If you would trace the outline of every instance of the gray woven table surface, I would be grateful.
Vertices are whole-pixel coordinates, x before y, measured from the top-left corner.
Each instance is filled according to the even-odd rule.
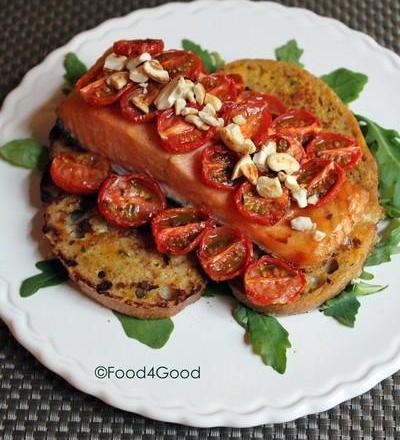
[[[0,320],[0,439],[30,438],[35,439],[55,438],[66,439],[143,439],[164,438],[215,439],[224,438],[247,439],[273,438],[280,439],[344,439],[375,438],[387,439],[400,438],[400,372],[374,387],[371,391],[320,414],[308,416],[289,423],[244,429],[215,428],[211,429],[198,429],[158,422],[112,408],[93,398],[75,390],[63,380],[39,364],[11,335]],[[0,0],[0,100],[19,83],[24,73],[43,59],[45,55],[66,42],[77,33],[92,27],[111,17],[123,15],[133,10],[163,4],[167,1],[101,0],[52,0],[48,1],[32,0]],[[291,6],[302,6],[324,15],[336,18],[353,28],[369,34],[381,44],[400,54],[400,0],[288,0],[281,3]]]

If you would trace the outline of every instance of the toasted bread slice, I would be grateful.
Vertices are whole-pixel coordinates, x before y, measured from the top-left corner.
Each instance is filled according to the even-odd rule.
[[[290,304],[274,305],[259,307],[249,303],[240,282],[236,281],[232,283],[233,292],[240,301],[261,312],[280,315],[301,313],[317,308],[327,300],[339,294],[349,282],[360,274],[364,263],[376,242],[377,238],[376,225],[383,214],[378,202],[378,179],[376,163],[366,144],[356,120],[350,110],[324,82],[307,71],[295,65],[271,60],[239,60],[225,66],[225,71],[241,74],[247,88],[277,96],[290,109],[305,109],[314,113],[320,118],[324,131],[336,132],[354,137],[362,149],[363,159],[359,165],[346,174],[349,180],[369,192],[369,204],[361,222],[355,225],[351,233],[329,259],[322,261],[320,265],[307,270],[308,289],[297,299]]]

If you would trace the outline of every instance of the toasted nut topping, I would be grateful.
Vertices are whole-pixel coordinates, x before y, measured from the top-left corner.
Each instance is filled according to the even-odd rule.
[[[221,138],[225,145],[233,151],[238,153],[242,155],[251,154],[255,152],[256,148],[253,142],[249,139],[244,138],[239,126],[236,124],[232,123],[219,130],[219,134]]]
[[[200,111],[198,114],[199,117],[207,124],[214,127],[219,127],[220,125],[218,119],[208,113],[204,111]]]
[[[196,101],[199,105],[203,105],[205,97],[206,92],[204,87],[201,83],[197,83],[193,88],[194,94]]]
[[[185,121],[194,125],[198,128],[202,130],[207,131],[209,128],[210,127],[201,120],[197,115],[189,115],[185,117]]]
[[[182,98],[178,98],[175,102],[175,113],[176,115],[180,115],[185,108],[186,106],[186,101]]]
[[[298,205],[300,208],[304,208],[307,207],[308,203],[307,202],[307,191],[303,188],[301,188],[295,191],[292,191],[292,196],[296,201]]]
[[[222,118],[218,118],[219,123],[221,127],[223,127],[225,123],[224,119]]]
[[[246,123],[246,118],[245,120],[244,116],[239,114],[240,115],[237,115],[232,118],[232,122],[236,123],[238,125],[242,125]]]
[[[169,82],[169,75],[168,71],[164,70],[161,64],[156,60],[150,60],[152,61],[148,61],[144,62],[143,66],[143,70],[144,72],[147,76],[155,81],[163,84]]]
[[[258,184],[257,183],[258,175],[258,171],[251,158],[250,155],[247,154],[240,159],[236,164],[233,171],[232,176],[232,180],[236,179],[243,175],[254,185]]]
[[[326,233],[322,231],[318,230],[316,230],[313,235],[314,240],[318,242],[322,241],[326,236]]]
[[[316,205],[318,203],[319,199],[317,195],[315,194],[313,194],[313,195],[309,197],[307,201],[308,201],[308,204],[312,205]]]
[[[104,69],[106,69],[116,71],[120,71],[124,69],[125,63],[128,57],[120,55],[122,56],[120,56],[115,54],[116,53],[110,53],[106,58],[104,64]]]
[[[173,107],[175,103],[178,98],[184,98],[185,93],[187,89],[186,82],[184,78],[180,76],[173,79],[167,84],[163,88],[155,100],[154,103],[158,110],[164,110]]]
[[[282,172],[284,171],[280,171],[277,173],[278,179],[279,177],[280,182],[284,183],[285,182],[287,177],[286,173]]]
[[[206,104],[202,109],[202,111],[207,113],[213,116],[216,116],[216,112],[213,106],[209,104]]]
[[[315,228],[315,224],[312,221],[310,217],[299,216],[294,218],[290,221],[291,227],[294,230],[303,232],[312,230]]]
[[[292,174],[298,171],[300,167],[300,165],[294,157],[286,153],[273,153],[267,158],[267,163],[270,169],[277,172],[282,170],[288,174]]]
[[[197,115],[199,112],[196,108],[190,107],[186,107],[181,111],[181,115],[183,116],[192,115]]]
[[[256,188],[259,195],[265,198],[277,198],[282,196],[283,192],[280,181],[277,177],[271,178],[267,176],[262,176],[258,179]]]
[[[109,76],[107,80],[107,83],[117,90],[120,90],[128,84],[128,72],[116,72]]]
[[[242,146],[245,148],[247,148],[249,150],[249,154],[251,154],[255,153],[256,149],[256,147],[254,143],[251,139],[245,139]]]
[[[287,175],[284,182],[287,189],[288,188],[290,190],[294,192],[300,190],[300,187],[297,181],[297,176]]]
[[[139,67],[137,68],[129,71],[129,79],[134,82],[137,83],[144,83],[148,81],[148,76],[143,72],[141,67]]]
[[[264,172],[268,170],[268,167],[266,163],[268,157],[272,154],[276,152],[276,143],[273,141],[269,141],[261,147],[260,151],[255,154],[253,158],[253,160],[256,165],[261,172]]]
[[[151,60],[151,56],[149,53],[145,52],[138,56],[139,57],[129,59],[127,63],[126,64],[127,69],[130,70],[135,70],[138,66],[146,61],[150,61]]]
[[[207,93],[206,94],[204,99],[204,103],[206,104],[210,104],[217,112],[222,108],[222,102],[219,98],[214,95]]]
[[[149,106],[143,99],[141,95],[137,95],[130,98],[130,102],[134,105],[145,114],[148,114],[150,110]]]

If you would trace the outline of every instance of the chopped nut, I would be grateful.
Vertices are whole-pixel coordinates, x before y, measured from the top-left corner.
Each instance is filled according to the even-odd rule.
[[[198,114],[199,117],[207,124],[214,127],[219,127],[220,125],[218,119],[208,113],[204,111],[200,111]]]
[[[255,154],[253,158],[253,160],[257,167],[261,172],[264,172],[268,170],[268,167],[266,163],[267,159],[271,154],[276,152],[276,143],[273,141],[269,141],[269,142],[265,144],[261,147],[260,151]]]
[[[178,98],[184,98],[185,93],[187,89],[187,85],[185,79],[181,76],[173,79],[167,84],[162,89],[157,97],[154,102],[158,110],[164,110],[173,107],[175,103]]]
[[[246,120],[243,115],[239,114],[240,115],[237,115],[232,118],[232,122],[236,123],[238,125],[242,125],[246,123]]]
[[[318,203],[319,199],[317,195],[318,194],[314,194],[312,195],[307,199],[308,203],[308,204],[312,205],[316,205]]]
[[[218,118],[219,123],[221,127],[223,127],[225,123],[224,119],[222,118]]]
[[[183,116],[192,115],[196,115],[198,114],[198,110],[196,108],[190,107],[186,107],[181,111],[181,115]]]
[[[277,198],[282,196],[283,192],[280,181],[277,177],[271,178],[267,176],[262,176],[258,179],[256,188],[259,195],[265,198]]]
[[[182,98],[178,98],[175,102],[175,113],[176,115],[180,115],[185,108],[186,106],[186,101]]]
[[[185,121],[194,125],[198,128],[202,130],[207,131],[209,128],[210,127],[201,120],[197,115],[189,115],[185,117]]]
[[[243,175],[254,185],[258,184],[257,183],[258,175],[258,171],[251,158],[250,155],[247,154],[240,159],[236,164],[233,171],[232,176],[232,180],[236,179]]]
[[[308,231],[310,231],[314,229],[315,225],[312,221],[310,217],[299,216],[294,218],[290,221],[291,227],[294,230],[303,232]]]
[[[249,154],[251,154],[255,153],[256,149],[256,147],[254,143],[251,139],[247,138],[247,140],[246,138],[241,146],[249,150]]]
[[[120,90],[128,84],[128,72],[116,72],[109,76],[107,80],[107,83],[117,90]]]
[[[155,81],[163,84],[169,82],[169,75],[168,71],[163,68],[161,64],[161,63],[156,60],[153,60],[144,62],[142,67],[144,72],[147,76]]]
[[[110,53],[106,58],[104,64],[104,69],[116,71],[120,71],[124,69],[125,63],[127,59],[127,57],[122,55],[118,55],[114,53]]]
[[[288,174],[292,174],[298,171],[300,167],[300,165],[294,157],[289,154],[285,153],[273,153],[267,158],[267,163],[270,169],[277,172],[282,170]]]
[[[304,188],[300,188],[300,189],[293,191],[292,192],[292,196],[296,201],[298,205],[300,208],[304,208],[307,207],[308,203],[307,202],[307,192]]]
[[[230,149],[236,152],[243,154],[249,154],[248,148],[242,146],[245,140],[239,126],[236,124],[231,123],[225,127],[220,129],[219,133],[222,140]]]
[[[202,111],[207,113],[213,116],[215,116],[216,115],[216,111],[215,111],[214,107],[209,104],[206,104],[202,109]]]
[[[322,241],[326,236],[326,233],[322,231],[316,229],[313,235],[314,240],[318,242]]]
[[[287,175],[284,182],[286,187],[287,188],[292,191],[295,192],[300,190],[300,186],[297,181],[297,176]]]
[[[134,105],[145,114],[148,114],[150,110],[148,103],[144,100],[142,95],[140,93],[139,95],[133,96],[130,98],[130,102]],[[146,94],[145,92],[144,95]]]
[[[129,71],[129,79],[134,82],[137,83],[146,83],[148,80],[148,76],[142,71],[141,67]]]
[[[150,61],[151,60],[151,56],[149,53],[145,52],[143,53],[137,57],[129,59],[127,63],[126,64],[127,69],[130,70],[135,70],[138,66],[146,61]]]
[[[222,108],[222,102],[219,98],[214,95],[207,93],[206,94],[204,99],[204,103],[206,104],[210,104],[217,112]]]
[[[280,182],[284,183],[285,182],[287,177],[286,173],[282,172],[284,171],[280,171],[277,173],[278,179],[279,177]]]
[[[198,83],[193,87],[194,94],[196,101],[199,105],[203,105],[206,93],[204,86],[200,83]]]

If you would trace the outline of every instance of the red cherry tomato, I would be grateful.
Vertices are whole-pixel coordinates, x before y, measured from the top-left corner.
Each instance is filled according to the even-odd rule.
[[[105,158],[93,153],[67,152],[61,152],[56,155],[51,164],[50,173],[55,184],[67,192],[80,195],[84,195],[96,193],[102,183],[111,173],[111,166],[109,161]]]
[[[316,158],[334,161],[340,165],[344,169],[351,169],[359,163],[362,157],[362,151],[354,139],[340,134],[332,133],[320,133],[310,142],[306,148],[306,152],[309,158]]]
[[[248,90],[241,93],[238,98],[238,103],[252,101],[263,102],[267,104],[269,110],[273,117],[275,117],[287,112],[286,106],[275,96],[260,92],[252,91],[253,90]]]
[[[230,79],[233,81],[236,91],[236,95],[239,96],[243,91],[245,87],[243,80],[240,74],[228,73],[227,75],[229,79]]]
[[[308,197],[315,196],[319,199],[315,206],[319,206],[331,200],[338,192],[345,180],[345,174],[343,169],[335,162],[318,159],[311,159],[303,163],[298,175],[297,180],[299,184],[306,187],[308,196]]]
[[[107,83],[107,79],[108,78],[104,77],[87,85],[80,89],[81,95],[86,102],[90,105],[100,107],[104,106],[108,106],[116,102],[125,92],[133,87],[133,83],[129,83],[124,87],[119,90],[117,90]]]
[[[104,78],[105,75],[103,70],[103,66],[99,64],[94,66],[87,72],[82,76],[79,78],[75,85],[75,88],[79,90],[88,85],[102,78]]]
[[[252,257],[252,242],[242,233],[236,229],[228,226],[223,226],[206,230],[201,240],[198,250],[198,257],[203,268],[209,277],[215,281],[221,281],[235,278],[243,273]]]
[[[185,121],[183,117],[175,115],[174,109],[164,110],[158,117],[157,122],[157,130],[163,146],[168,152],[175,153],[185,153],[193,150],[203,145],[213,137],[215,133],[215,128],[209,127],[206,131],[197,128],[193,125]]]
[[[285,216],[289,205],[289,198],[287,190],[285,188],[281,197],[277,198],[265,198],[260,196],[256,191],[256,187],[248,182],[243,182],[237,189],[234,196],[236,206],[239,212],[245,217],[256,223],[271,226],[275,224]]]
[[[150,82],[147,88],[147,93],[141,86],[136,86],[132,89],[130,89],[123,94],[119,101],[122,114],[124,118],[137,123],[148,122],[154,120],[159,113],[153,104],[158,94],[162,87],[162,85],[154,82]],[[134,104],[136,101],[137,105]]]
[[[293,267],[282,260],[268,256],[263,256],[258,260],[249,265],[244,276],[244,283],[247,297],[251,304],[261,306],[265,306],[273,304],[286,304],[291,302],[298,297],[300,293],[304,290],[306,283],[306,279],[304,273],[298,269]]]
[[[246,120],[240,127],[241,132],[245,138],[250,138],[257,147],[264,143],[268,135],[268,130],[272,121],[271,115],[264,102],[249,101],[239,104],[228,102],[222,110],[223,112],[223,118],[226,125],[232,122],[235,117],[241,115]]]
[[[205,230],[213,225],[213,221],[205,210],[192,208],[171,208],[160,212],[152,219],[152,231],[156,242],[157,250],[161,253],[176,255],[183,255],[192,251],[199,243]]]
[[[206,92],[218,97],[222,101],[235,101],[237,96],[237,92],[235,83],[228,75],[220,73],[215,73],[213,74],[205,75],[199,80],[204,87]]]
[[[305,151],[301,143],[297,138],[278,133],[267,138],[266,143],[270,140],[276,142],[276,151],[280,153],[287,153],[294,157],[297,161],[301,163],[305,155]]]
[[[98,207],[101,214],[108,222],[117,226],[125,228],[138,226],[146,223],[159,211],[166,208],[166,199],[158,183],[153,179],[147,176],[141,175],[113,175],[104,181],[100,189],[98,197]]]
[[[203,180],[207,185],[223,190],[228,191],[233,189],[237,183],[231,179],[234,167],[238,160],[235,154],[221,145],[213,145],[206,148],[202,151],[201,162],[201,168]]]
[[[309,112],[304,110],[295,110],[283,114],[277,117],[273,122],[271,126],[271,133],[280,133],[298,138],[302,142],[306,141],[321,131],[321,125],[320,121],[316,116]]]
[[[177,76],[183,76],[195,80],[199,75],[201,73],[205,71],[204,67],[200,58],[192,52],[183,50],[170,50],[159,54],[156,58],[162,65],[164,69],[168,71],[170,78],[173,78]]]
[[[145,52],[149,53],[150,55],[154,55],[158,54],[164,50],[164,44],[163,40],[157,39],[146,39],[142,40],[138,39],[139,40],[121,40],[114,42],[113,46],[113,50],[115,54],[131,57],[137,56]]]

